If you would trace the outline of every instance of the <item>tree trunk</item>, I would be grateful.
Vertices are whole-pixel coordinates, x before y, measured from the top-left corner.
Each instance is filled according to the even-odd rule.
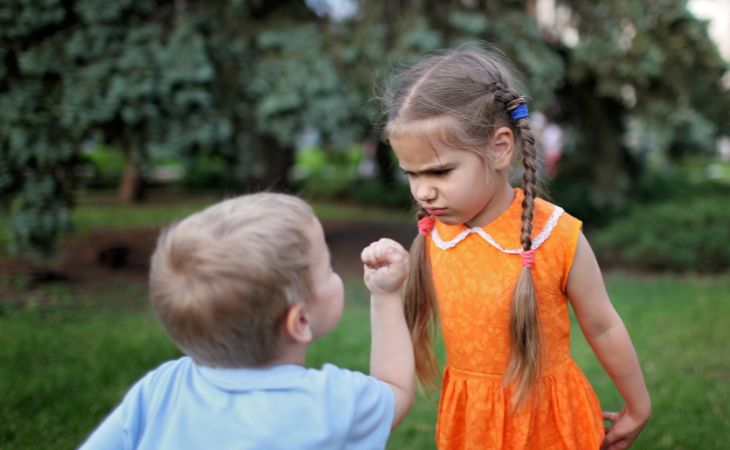
[[[622,140],[625,130],[623,119],[627,115],[623,105],[614,99],[600,96],[597,92],[596,79],[590,75],[577,82],[570,82],[565,85],[560,96],[562,115],[559,121],[569,126],[574,125],[579,133],[576,151],[566,153],[561,161],[561,172],[559,177],[571,179],[571,184],[584,186],[589,189],[585,194],[585,201],[600,215],[624,206],[628,196],[636,187],[641,168],[625,147]]]
[[[246,191],[254,191],[265,190],[279,192],[290,192],[292,188],[289,178],[289,171],[293,167],[295,159],[295,150],[291,145],[281,144],[275,137],[267,136],[262,139],[262,148],[266,149],[261,153],[264,169],[261,174],[254,174],[247,180],[246,187]]]
[[[377,139],[377,143],[375,155],[375,159],[378,169],[379,177],[384,186],[391,187],[395,184],[396,180],[395,168],[391,154],[392,151],[389,145],[385,143],[382,139]]]
[[[118,199],[121,204],[129,204],[137,202],[143,198],[143,179],[138,168],[135,163],[131,150],[127,144],[124,150],[124,166],[119,188],[118,193]]]

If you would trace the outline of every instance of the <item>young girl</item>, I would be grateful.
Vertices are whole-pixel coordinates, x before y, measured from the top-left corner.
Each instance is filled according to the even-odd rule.
[[[387,115],[385,135],[394,149],[420,211],[419,232],[411,251],[411,269],[406,292],[406,314],[414,343],[419,378],[433,382],[438,375],[432,347],[432,320],[440,316],[447,357],[438,415],[437,440],[439,449],[622,449],[630,447],[650,416],[650,401],[637,358],[626,328],[609,300],[596,259],[581,230],[581,222],[537,196],[537,156],[525,99],[516,91],[507,63],[494,51],[468,49],[446,52],[426,59],[397,76],[385,99]],[[599,401],[581,370],[570,357],[568,300],[572,304],[584,334],[625,401],[625,406],[619,413],[601,413]],[[512,189],[508,177],[511,160],[518,153],[523,170],[522,189]],[[604,431],[603,419],[614,423]]]

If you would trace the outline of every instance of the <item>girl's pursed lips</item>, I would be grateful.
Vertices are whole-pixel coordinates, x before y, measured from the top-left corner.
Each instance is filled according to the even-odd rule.
[[[443,207],[427,207],[423,208],[428,212],[428,214],[436,216],[444,214],[446,212],[447,208]]]

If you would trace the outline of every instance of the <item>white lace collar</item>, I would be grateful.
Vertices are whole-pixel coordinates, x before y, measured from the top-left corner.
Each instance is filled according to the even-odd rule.
[[[512,254],[518,254],[522,252],[523,248],[509,249],[505,249],[500,245],[487,233],[481,227],[474,227],[464,230],[451,240],[446,241],[442,240],[438,233],[437,229],[435,225],[431,232],[431,237],[438,248],[445,250],[452,248],[462,241],[470,234],[476,234],[483,238],[488,243],[498,250],[505,253]],[[555,227],[559,218],[565,212],[561,207],[556,206],[540,233],[533,239],[531,249],[536,250],[548,238]]]

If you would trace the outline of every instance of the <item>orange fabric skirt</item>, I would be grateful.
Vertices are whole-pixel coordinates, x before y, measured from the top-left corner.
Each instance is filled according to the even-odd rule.
[[[441,395],[437,428],[437,447],[442,450],[502,449],[507,450],[576,450],[599,449],[604,436],[604,429],[599,401],[580,368],[571,359],[566,364],[540,379],[536,386],[536,395],[517,411],[512,411],[510,391],[503,387],[501,374],[490,375],[462,371],[446,367]]]

